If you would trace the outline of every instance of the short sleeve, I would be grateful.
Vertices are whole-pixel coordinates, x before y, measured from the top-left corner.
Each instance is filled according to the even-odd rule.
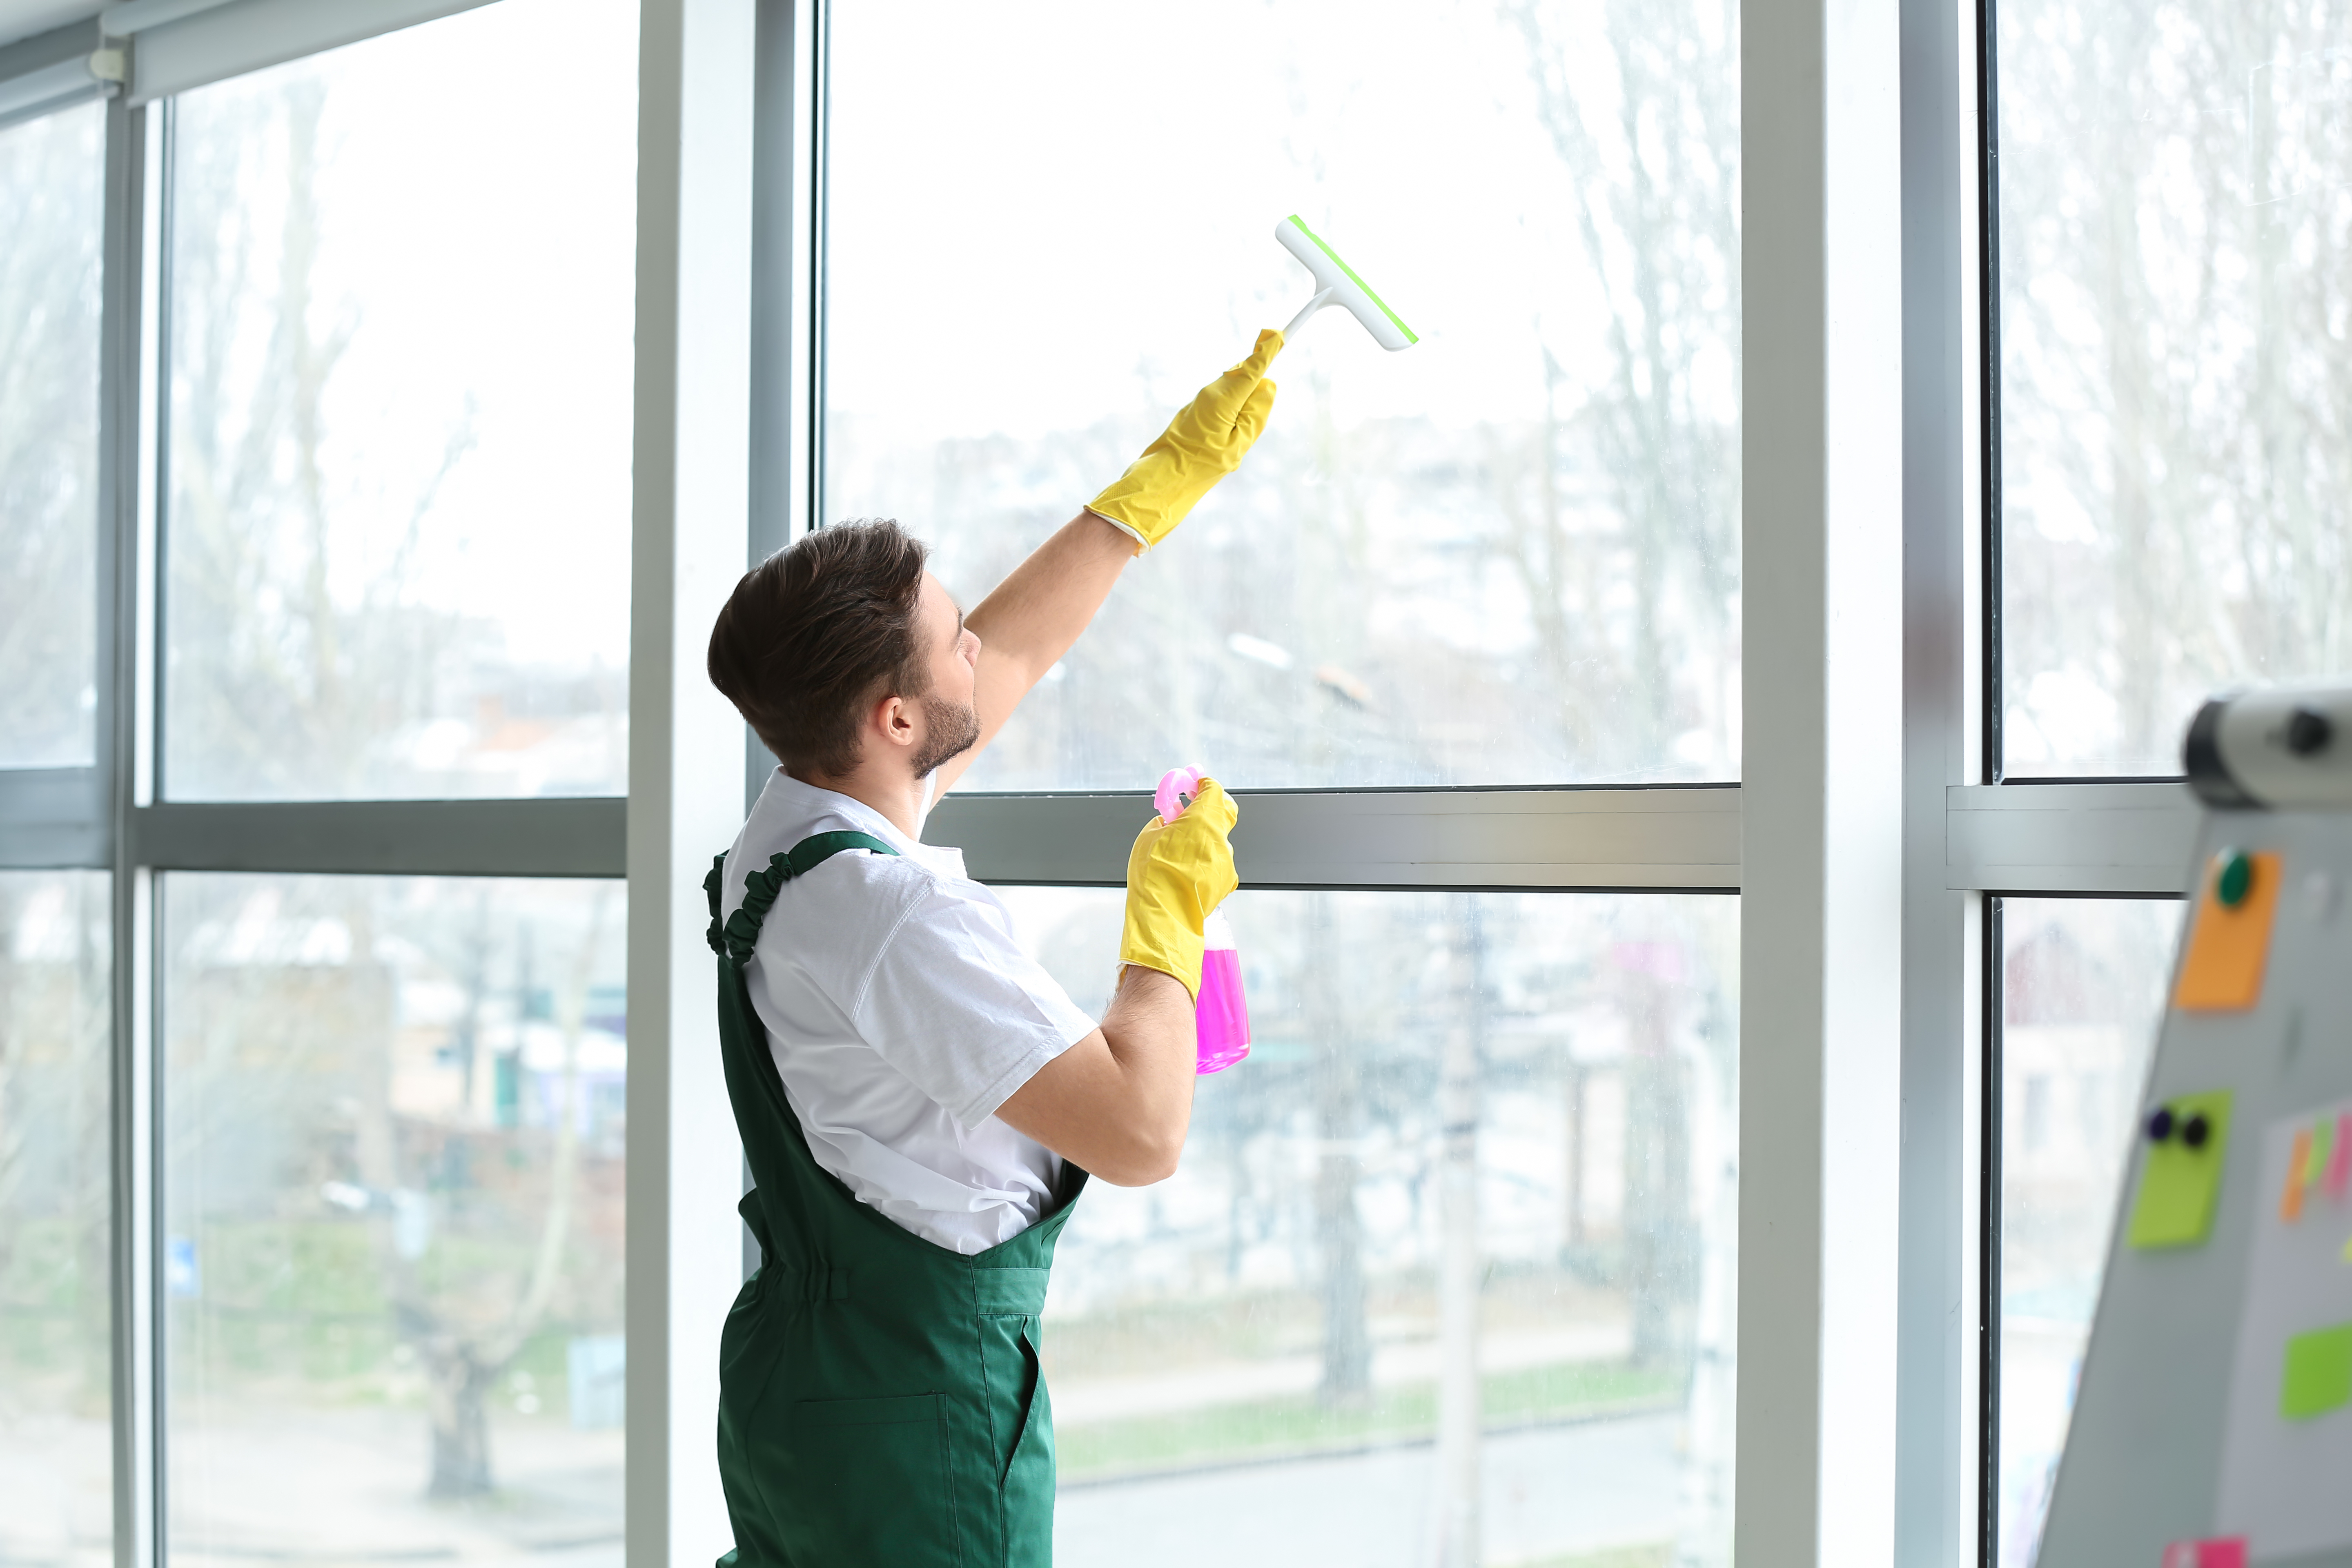
[[[848,1012],[859,1034],[872,1048],[966,1128],[983,1121],[1044,1066],[1097,1027],[1053,978],[1020,948],[1005,911],[990,899],[967,895],[952,881],[940,880],[914,900],[888,937]]]

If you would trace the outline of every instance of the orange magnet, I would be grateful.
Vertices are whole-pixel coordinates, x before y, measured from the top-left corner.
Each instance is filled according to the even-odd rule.
[[[2214,856],[2204,875],[2191,932],[2173,996],[2174,1005],[2185,1011],[2243,1011],[2257,1005],[2284,872],[2280,854],[2224,849]]]

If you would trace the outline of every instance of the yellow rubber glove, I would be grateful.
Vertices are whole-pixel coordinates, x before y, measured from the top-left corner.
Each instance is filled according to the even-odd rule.
[[[1266,379],[1267,369],[1285,343],[1281,332],[1264,329],[1249,356],[1202,389],[1124,473],[1086,507],[1138,541],[1138,553],[1164,539],[1219,479],[1234,471],[1265,426],[1274,401],[1276,384]]]
[[[1130,851],[1124,930],[1119,952],[1120,962],[1154,969],[1178,978],[1197,1003],[1203,961],[1203,929],[1206,918],[1238,884],[1228,836],[1237,818],[1237,805],[1214,780],[1203,777],[1196,798],[1171,825],[1155,816],[1140,832]]]

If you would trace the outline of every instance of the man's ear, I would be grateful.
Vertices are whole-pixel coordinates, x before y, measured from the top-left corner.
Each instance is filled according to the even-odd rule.
[[[909,705],[897,695],[887,695],[877,700],[869,715],[869,724],[885,742],[900,745],[911,744],[914,738]]]

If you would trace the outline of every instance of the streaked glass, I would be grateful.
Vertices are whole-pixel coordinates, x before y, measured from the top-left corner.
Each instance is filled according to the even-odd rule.
[[[0,871],[0,1563],[112,1568],[114,1557],[111,1446],[110,919],[110,878],[99,871]]]
[[[498,4],[184,94],[173,104],[163,789],[178,799],[618,795],[625,789],[637,9],[621,0],[503,0]]]
[[[1998,1542],[1999,1568],[2031,1568],[2070,1417],[2183,910],[2177,900],[2011,898],[2002,900],[2001,1194]]]
[[[1253,787],[1737,778],[1739,769],[1738,9],[1714,0],[1602,6],[1205,0],[1182,11],[1063,0],[1024,7],[1020,25],[957,0],[839,7],[831,23],[824,518],[892,514],[938,547],[937,570],[970,604],[1118,474],[1189,396],[1308,300],[1309,276],[1272,237],[1286,215],[1301,215],[1422,339],[1391,354],[1338,309],[1314,318],[1280,358],[1272,422],[1244,465],[1126,578],[1096,624],[972,772],[972,788],[1146,787],[1186,762]]]
[[[1727,1563],[1732,1518],[1738,1185],[1737,900],[1723,898],[1265,892],[1230,900],[1256,1041],[1246,1061],[1199,1082],[1191,1133],[1177,1175],[1148,1189],[1091,1184],[1059,1243],[1044,1342],[1060,1461],[1055,1561],[1077,1568],[1275,1567],[1326,1562],[1376,1568],[1437,1562]],[[1108,1000],[1120,922],[1116,890],[1006,889],[1032,949],[1090,1010]],[[1445,1521],[1468,1515],[1484,1558],[1441,1558]]]
[[[101,261],[104,107],[92,102],[0,130],[0,767],[87,766],[95,757],[97,662],[96,637]]]
[[[166,874],[163,912],[163,1305],[166,1340],[167,1544],[173,1563],[325,1564],[436,1559],[617,1568],[623,1554],[624,1208],[626,1168],[625,887],[618,882]]]
[[[2352,662],[2352,187],[2344,172],[2352,150],[2352,70],[2336,7],[2231,5],[2229,0],[2005,0],[1997,7],[2004,752],[2010,773],[2089,775],[2180,772],[2182,733],[2200,700],[2224,685],[2340,675]]]

